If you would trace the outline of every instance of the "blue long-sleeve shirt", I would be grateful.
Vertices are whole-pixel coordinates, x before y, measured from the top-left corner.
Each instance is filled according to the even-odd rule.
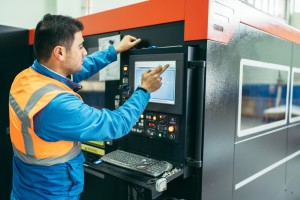
[[[34,129],[36,134],[44,140],[51,142],[62,140],[83,142],[93,140],[101,141],[119,138],[127,134],[138,119],[148,103],[150,96],[149,92],[145,92],[142,90],[136,90],[128,101],[124,105],[113,111],[106,109],[99,110],[86,104],[76,96],[68,93],[61,94],[57,96],[43,109],[34,116]],[[24,163],[15,156],[13,160],[13,187],[11,195],[11,200],[44,199],[64,200],[69,199],[79,199],[79,196],[83,189],[84,174],[83,169],[83,162],[85,161],[82,151],[76,157],[65,163],[58,164],[51,166],[44,166],[32,165]],[[36,60],[31,67],[38,72],[44,75],[60,81],[75,91],[81,88],[78,83],[96,73],[110,63],[117,59],[115,49],[109,46],[109,50],[100,51],[85,57],[82,70],[73,75],[73,81],[54,72],[43,66]]]

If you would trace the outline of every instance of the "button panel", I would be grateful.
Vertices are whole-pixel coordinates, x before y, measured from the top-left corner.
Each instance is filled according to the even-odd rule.
[[[151,112],[145,111],[140,117],[139,119],[134,126],[131,131],[131,133],[147,137],[154,139],[164,140],[172,142],[177,142],[178,140],[178,116],[163,113]]]

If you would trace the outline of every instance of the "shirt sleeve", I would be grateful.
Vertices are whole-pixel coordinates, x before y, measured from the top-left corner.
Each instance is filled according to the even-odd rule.
[[[68,93],[61,94],[54,98],[47,106],[34,116],[34,130],[39,137],[47,141],[56,141],[61,140],[81,142],[88,141],[102,141],[120,138],[128,133],[137,121],[144,110],[150,98],[150,93],[142,90],[136,90],[130,98],[124,104],[114,111],[107,109],[102,109],[100,110],[89,106],[76,96]]]
[[[78,83],[83,80],[88,78],[95,74],[109,64],[117,60],[117,53],[114,47],[113,46],[109,46],[109,48],[105,50],[101,51],[98,51],[90,55],[86,56],[85,57],[83,61],[82,68],[82,70],[80,72],[73,74],[73,81],[77,83]]]

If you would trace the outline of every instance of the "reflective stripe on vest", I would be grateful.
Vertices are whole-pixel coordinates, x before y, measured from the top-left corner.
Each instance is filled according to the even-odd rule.
[[[66,154],[62,156],[57,157],[45,158],[40,159],[33,156],[23,154],[23,153],[15,148],[13,144],[12,146],[13,146],[14,155],[18,157],[21,160],[26,163],[31,164],[47,166],[50,166],[55,164],[62,163],[66,162],[75,157],[81,150],[81,146],[76,143],[74,143],[74,147]]]
[[[47,158],[38,158],[34,157],[34,147],[32,138],[28,131],[29,128],[33,128],[30,123],[30,119],[28,115],[35,105],[42,97],[42,96],[51,91],[56,90],[64,91],[65,89],[50,83],[39,89],[33,93],[23,111],[14,98],[10,93],[9,98],[9,102],[11,106],[21,122],[21,131],[24,139],[24,143],[26,152],[26,155],[20,151],[13,145],[14,153],[21,160],[26,163],[32,164],[43,165],[47,166],[68,161],[77,155],[80,151],[80,145],[76,142],[74,142],[74,146],[70,149],[70,151],[64,155],[60,156],[53,157]]]

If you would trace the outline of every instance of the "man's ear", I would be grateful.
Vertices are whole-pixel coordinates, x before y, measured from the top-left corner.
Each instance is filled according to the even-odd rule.
[[[54,46],[53,53],[55,57],[56,58],[60,61],[63,61],[65,57],[65,48],[61,46],[56,46],[55,48]]]

